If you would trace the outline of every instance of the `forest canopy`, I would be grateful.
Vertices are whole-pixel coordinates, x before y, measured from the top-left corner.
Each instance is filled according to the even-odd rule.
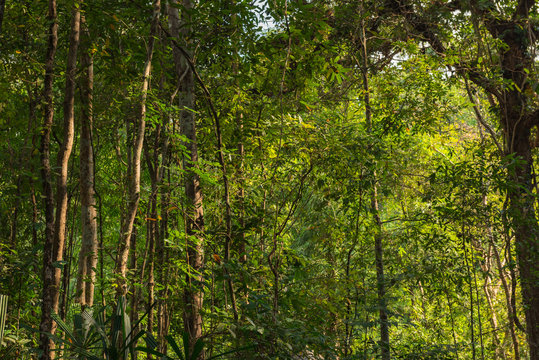
[[[539,224],[536,213],[538,191],[535,171],[539,142],[539,5],[533,0],[151,0],[0,0],[0,359],[295,359],[539,359]]]

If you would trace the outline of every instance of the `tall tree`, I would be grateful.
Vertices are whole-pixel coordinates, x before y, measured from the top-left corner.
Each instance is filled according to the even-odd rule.
[[[52,342],[45,333],[53,333],[54,329],[54,324],[51,317],[51,312],[54,295],[54,291],[59,291],[51,286],[54,282],[53,254],[54,238],[54,197],[52,187],[52,174],[50,162],[50,136],[52,128],[54,115],[53,88],[54,72],[54,61],[57,48],[58,36],[57,9],[55,0],[50,0],[48,6],[48,14],[47,19],[50,23],[48,38],[48,45],[46,57],[43,99],[44,97],[44,120],[40,146],[41,168],[41,173],[45,214],[45,232],[43,260],[43,296],[42,311],[40,329],[40,340],[43,353],[42,359],[49,359],[51,356],[51,352]]]
[[[119,250],[116,262],[116,271],[119,276],[118,291],[118,295],[127,295],[127,283],[126,278],[131,236],[139,203],[140,193],[141,157],[143,147],[146,123],[146,103],[147,99],[155,40],[157,33],[161,8],[161,0],[155,0],[153,3],[153,14],[147,48],[145,65],[143,69],[142,80],[141,93],[139,101],[139,113],[137,114],[136,133],[133,143],[128,145],[132,146],[132,151],[128,152],[130,155],[128,159],[128,173],[127,177],[128,185],[128,189],[127,214],[124,216],[121,228],[121,236],[119,246]]]
[[[94,288],[96,276],[95,270],[97,265],[98,246],[97,231],[97,216],[95,195],[94,162],[94,151],[92,139],[93,115],[93,84],[94,80],[93,59],[88,31],[83,32],[85,46],[82,53],[82,59],[83,75],[81,83],[81,101],[82,105],[80,139],[80,177],[81,211],[82,243],[79,255],[77,285],[77,291],[79,298],[79,303],[84,307],[92,307],[94,299]]]
[[[74,141],[74,103],[77,54],[80,36],[80,2],[73,5],[66,73],[66,81],[63,108],[64,112],[64,137],[57,156],[57,166],[59,170],[56,180],[56,212],[54,222],[54,229],[47,229],[44,250],[44,266],[42,318],[40,328],[42,332],[54,334],[56,326],[50,315],[58,312],[61,272],[65,240],[67,212],[67,189],[68,165]],[[52,192],[50,185],[50,166],[48,157],[50,152],[48,148],[49,134],[44,134],[42,141],[42,159],[44,186],[46,197],[46,216],[50,217],[54,207],[50,203]],[[57,40],[56,11],[56,3],[52,0],[49,4],[49,17],[52,22],[49,38],[49,50],[47,58],[47,70],[52,71]],[[45,129],[51,129],[53,117],[52,88],[52,77],[45,85],[45,95],[48,105],[45,111]],[[52,349],[52,343],[47,334],[41,334],[42,359],[53,359],[55,355]],[[51,225],[52,219],[48,219],[47,226]]]
[[[191,349],[195,343],[202,335],[202,317],[203,295],[202,270],[204,263],[204,217],[202,191],[200,184],[200,178],[197,172],[198,162],[197,128],[194,114],[195,102],[195,87],[193,70],[187,58],[177,46],[173,46],[173,55],[178,85],[181,92],[179,97],[180,115],[180,126],[181,132],[187,139],[185,146],[187,150],[183,160],[183,167],[185,171],[185,179],[184,183],[187,205],[186,222],[187,250],[186,248],[188,270],[187,277],[187,285],[184,292],[184,328],[189,337],[189,345]],[[174,39],[181,38],[185,41],[186,51],[190,53],[192,45],[190,13],[193,9],[193,4],[191,0],[184,0],[180,3],[176,0],[170,0],[168,8],[169,24],[170,33]],[[177,8],[182,7],[181,19]],[[202,359],[205,354],[201,354]]]
[[[383,233],[382,222],[380,216],[377,176],[376,167],[372,171],[371,209],[375,228],[374,233],[374,244],[377,284],[380,330],[380,338],[381,360],[390,360],[389,326],[386,293],[386,281],[384,276],[383,243]],[[367,39],[364,20],[362,17],[361,24],[361,32],[360,36],[362,53],[360,54],[363,61],[361,68],[363,91],[363,97],[365,109],[365,115],[367,130],[368,134],[372,134],[373,127],[372,120],[372,111],[370,99],[369,75],[368,72],[369,68]],[[361,15],[365,16],[364,4],[362,2],[361,11]]]

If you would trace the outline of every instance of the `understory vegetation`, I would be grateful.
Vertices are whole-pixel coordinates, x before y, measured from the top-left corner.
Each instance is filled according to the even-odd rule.
[[[378,1],[108,0],[0,0],[0,295],[0,316],[0,358],[11,359],[375,359],[539,359],[539,226],[535,212],[537,201],[536,160],[539,141],[538,6],[533,0],[465,1],[391,0]]]

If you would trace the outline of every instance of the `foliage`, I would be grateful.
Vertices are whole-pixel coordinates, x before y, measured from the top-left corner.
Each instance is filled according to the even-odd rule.
[[[95,283],[95,304],[118,304],[107,317],[108,307],[93,306],[77,313],[77,258],[82,251],[80,121],[86,109],[80,93],[75,96],[76,127],[75,144],[68,171],[67,237],[63,261],[53,264],[62,270],[59,314],[54,317],[60,329],[52,337],[68,358],[125,359],[151,355],[165,359],[197,360],[204,352],[207,359],[368,359],[380,356],[381,303],[389,315],[390,351],[395,359],[497,359],[527,356],[523,298],[516,238],[519,219],[509,195],[521,191],[536,201],[535,175],[524,186],[518,171],[536,168],[539,133],[536,125],[517,141],[530,144],[529,161],[511,151],[502,112],[503,96],[492,96],[478,80],[507,93],[521,87],[503,69],[508,37],[533,30],[538,20],[534,1],[520,30],[496,37],[489,32],[493,24],[513,22],[515,2],[455,2],[397,1],[377,2],[205,0],[175,3],[162,1],[161,27],[156,36],[148,97],[140,192],[128,264],[128,296],[117,298],[119,240],[129,204],[130,162],[140,109],[142,69],[145,62],[152,10],[150,1],[95,1],[80,2],[84,20],[76,80],[80,90],[86,77],[81,54],[91,54],[94,65],[92,137],[99,249]],[[42,300],[45,216],[41,145],[44,113],[43,86],[49,24],[45,2],[31,0],[6,3],[0,30],[0,268],[0,292],[10,297],[2,357],[37,353]],[[58,0],[59,41],[54,66],[54,120],[50,150],[54,177],[60,169],[54,164],[63,139],[62,118],[71,2]],[[518,91],[522,114],[537,109],[536,37],[529,35],[523,43],[535,65],[518,70],[528,84]],[[188,67],[178,77],[173,58],[178,46],[186,48],[197,74],[193,109],[182,106]],[[202,196],[203,229],[189,233],[190,200],[185,183],[193,162]],[[201,293],[201,334],[191,338],[186,319],[192,288]],[[167,6],[178,8],[184,33],[173,43],[166,33],[170,18]],[[185,114],[195,115],[196,138],[186,136]],[[196,270],[189,261],[199,243],[205,264]],[[376,238],[382,241],[384,277],[377,268]],[[192,160],[189,146],[196,142],[198,159]]]

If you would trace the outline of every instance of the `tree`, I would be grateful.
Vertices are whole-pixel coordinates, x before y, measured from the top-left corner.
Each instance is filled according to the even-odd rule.
[[[81,115],[80,171],[81,214],[82,236],[81,250],[79,254],[77,288],[80,303],[82,307],[93,307],[98,253],[97,224],[97,216],[94,185],[95,186],[94,150],[92,137],[93,117],[93,89],[94,83],[93,58],[88,31],[86,28],[83,32],[85,49],[84,47],[82,54],[83,77],[81,85],[81,100],[83,107]]]
[[[56,327],[50,314],[58,312],[60,289],[61,272],[65,242],[65,237],[68,199],[67,188],[68,166],[74,139],[74,114],[75,80],[78,47],[80,36],[80,2],[73,5],[66,73],[66,81],[64,99],[64,139],[57,156],[57,166],[60,170],[56,180],[56,210],[53,230],[48,227],[45,239],[43,273],[44,271],[43,292],[42,317],[40,328],[41,332],[42,359],[54,359],[52,341],[48,334],[54,334]],[[51,226],[53,207],[51,203],[52,191],[50,185],[51,171],[49,161],[49,133],[53,119],[52,86],[52,70],[57,39],[56,8],[56,3],[52,0],[49,4],[49,17],[52,23],[49,38],[49,47],[47,59],[47,70],[51,71],[50,78],[46,82],[44,95],[48,103],[45,114],[45,130],[42,140],[42,175],[45,194],[47,223],[47,227]]]
[[[161,6],[160,0],[155,0],[153,4],[153,11],[151,25],[145,62],[142,75],[142,81],[139,108],[136,125],[136,135],[132,144],[129,144],[131,151],[128,151],[128,174],[127,178],[128,186],[128,208],[121,229],[121,235],[119,245],[119,250],[116,262],[116,270],[119,276],[118,287],[118,295],[127,295],[127,284],[126,280],[127,268],[131,237],[140,198],[141,157],[143,148],[146,123],[146,104],[151,71],[155,40],[155,36],[157,35]]]
[[[522,0],[509,6],[499,6],[493,2],[450,3],[436,9],[434,7],[426,8],[425,14],[418,14],[410,1],[388,1],[388,9],[404,18],[407,25],[418,38],[429,43],[435,53],[446,58],[449,66],[453,67],[460,75],[468,78],[492,97],[499,117],[499,125],[503,131],[504,151],[507,161],[507,184],[514,184],[508,186],[509,211],[519,267],[523,302],[525,308],[527,335],[531,359],[539,359],[539,285],[539,227],[535,213],[533,159],[532,153],[533,147],[530,137],[532,129],[539,124],[539,110],[533,87],[537,79],[535,67],[534,51],[537,39],[534,25],[537,20],[533,15],[537,5],[534,1]],[[429,17],[445,12],[452,16],[448,21],[456,21],[457,16],[451,13],[457,10],[464,12],[469,11],[469,23],[475,24],[474,33],[480,40],[476,53],[454,60],[455,51],[443,45],[448,35],[441,31],[441,25]],[[483,40],[479,25],[488,32],[490,39]],[[488,62],[488,66],[480,65],[482,61]],[[496,41],[493,49],[490,41]],[[497,53],[488,53],[491,49]]]
[[[182,165],[186,172],[184,181],[186,202],[185,227],[187,264],[186,285],[184,292],[184,330],[189,336],[189,346],[191,350],[202,335],[202,323],[203,289],[204,243],[204,216],[202,192],[199,174],[197,173],[198,163],[197,127],[194,114],[195,104],[195,88],[194,77],[191,60],[181,50],[179,46],[173,46],[173,53],[176,79],[181,92],[179,97],[180,115],[180,129],[186,140],[184,144],[187,150],[182,160]],[[189,52],[192,45],[190,41],[192,24],[190,18],[194,5],[190,0],[185,0],[180,4],[183,10],[180,17],[178,10],[180,3],[175,0],[171,0],[168,10],[170,33],[173,39],[183,38]],[[204,352],[199,356],[204,359]]]

